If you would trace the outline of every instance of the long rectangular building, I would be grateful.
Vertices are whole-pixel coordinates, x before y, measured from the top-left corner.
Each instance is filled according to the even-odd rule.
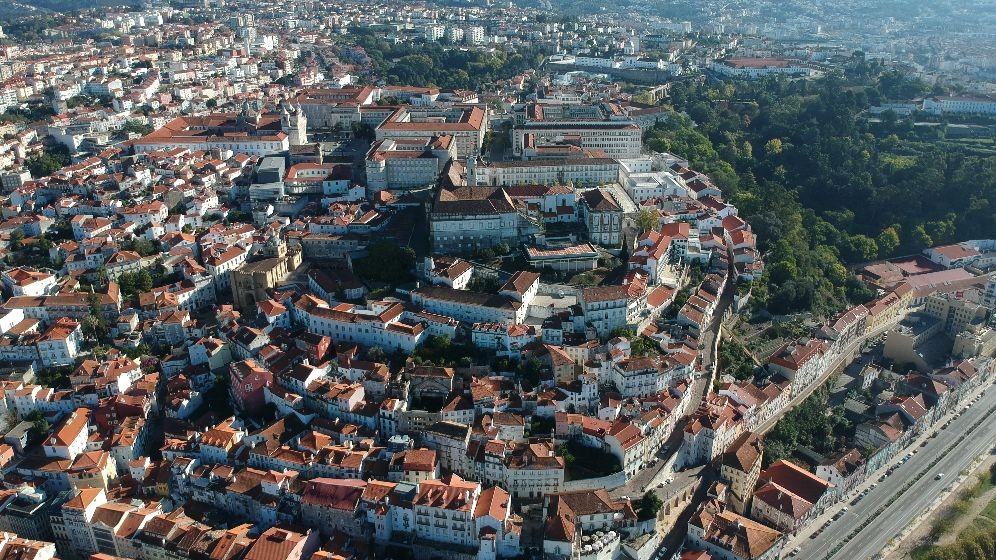
[[[469,161],[467,167],[467,184],[472,185],[486,185],[499,186],[541,184],[572,184],[582,186],[590,186],[618,182],[620,178],[620,164],[616,159],[597,157],[583,157],[567,159],[545,159],[493,162],[487,165],[478,165]]]
[[[347,132],[353,123],[361,122],[361,112],[360,107],[372,105],[376,99],[377,90],[372,87],[367,87],[332,89],[310,89],[302,91],[295,99],[295,104],[301,108],[307,120],[309,128],[315,130],[333,129],[338,126]]]
[[[570,140],[576,142],[582,149],[593,150],[600,150],[612,158],[636,158],[641,154],[642,144],[642,130],[636,123],[628,120],[557,120],[555,121],[528,121],[522,124],[515,125],[512,131],[512,150],[515,155],[521,156],[526,146]]]
[[[214,149],[227,150],[237,153],[253,155],[266,155],[288,150],[290,144],[288,134],[282,130],[279,115],[255,115],[239,113],[224,113],[199,117],[189,116],[175,118],[159,129],[144,137],[130,142],[136,153],[141,153],[182,148],[194,151],[205,151]]]
[[[458,253],[493,247],[500,242],[515,246],[538,228],[518,211],[507,193],[502,188],[488,187],[462,187],[451,190],[442,189],[438,192],[430,214],[430,231],[434,251],[444,253]]]
[[[505,295],[485,294],[439,286],[429,286],[415,289],[411,293],[412,303],[420,306],[433,313],[450,317],[470,324],[484,322],[511,324],[524,322],[528,306]]]
[[[435,107],[401,107],[384,120],[376,129],[376,140],[421,139],[448,136],[452,137],[456,145],[457,157],[462,159],[481,151],[487,126],[486,109],[475,105],[467,106]]]
[[[404,306],[400,303],[382,302],[372,302],[368,308],[343,303],[330,308],[324,303],[309,297],[304,297],[295,304],[295,313],[298,319],[310,332],[331,337],[336,341],[358,343],[368,347],[379,346],[389,352],[398,349],[411,353],[428,334],[424,324],[403,321]]]

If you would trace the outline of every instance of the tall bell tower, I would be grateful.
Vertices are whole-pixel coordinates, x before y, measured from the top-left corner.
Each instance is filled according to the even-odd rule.
[[[289,144],[294,146],[307,144],[307,118],[300,107],[289,104],[283,104],[281,107],[281,128],[289,136]]]

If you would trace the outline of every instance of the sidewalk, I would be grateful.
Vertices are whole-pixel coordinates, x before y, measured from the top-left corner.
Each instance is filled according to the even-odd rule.
[[[927,540],[930,534],[931,526],[928,522],[939,509],[948,508],[959,499],[959,493],[965,482],[973,483],[978,480],[975,475],[985,469],[989,469],[996,461],[996,457],[990,455],[974,463],[966,476],[962,477],[952,490],[943,495],[909,527],[891,549],[883,549],[884,560],[902,560],[908,558],[914,549],[924,544],[930,544]],[[984,494],[973,500],[971,509],[961,516],[958,521],[936,544],[943,545],[952,543],[961,531],[968,527],[996,496],[996,487],[989,490]]]
[[[809,535],[819,529],[843,508],[849,506],[852,499],[865,490],[870,488],[872,484],[877,484],[878,479],[890,468],[899,464],[910,451],[917,450],[922,442],[927,441],[933,434],[941,432],[941,426],[960,412],[964,404],[960,404],[939,419],[926,431],[914,440],[895,457],[877,471],[866,474],[866,479],[828,508],[819,516],[811,520],[794,536],[790,536],[785,545],[784,549],[789,551],[799,546],[804,552]],[[977,390],[966,396],[962,402],[966,401],[980,394],[989,387],[991,383],[983,383]],[[931,508],[930,512],[944,499],[949,496],[951,492],[946,492]]]

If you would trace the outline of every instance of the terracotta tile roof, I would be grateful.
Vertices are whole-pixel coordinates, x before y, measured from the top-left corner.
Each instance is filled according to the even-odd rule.
[[[404,471],[429,472],[434,471],[438,463],[437,454],[435,450],[427,449],[413,449],[404,452],[404,456],[403,467]]]
[[[421,482],[418,486],[417,494],[413,500],[412,504],[435,508],[462,511],[470,511],[471,503],[466,497],[471,496],[480,488],[479,483],[467,481],[455,474],[451,474],[450,476],[439,480],[429,480]]]
[[[277,526],[266,530],[249,550],[245,556],[245,560],[300,560],[300,554],[293,554],[301,541],[305,540],[310,533],[311,529],[294,529]]]
[[[763,450],[762,438],[761,435],[753,432],[745,432],[734,441],[723,455],[723,464],[727,466],[733,467],[743,472],[750,472],[761,458]]]
[[[318,478],[308,481],[301,497],[301,503],[326,508],[337,509],[347,511],[354,511],[357,503],[363,495],[367,485],[365,481],[353,479],[341,479]]]
[[[708,503],[703,505],[689,523],[702,528],[705,540],[720,548],[730,551],[735,557],[747,560],[763,558],[778,542],[782,536],[780,532],[765,525],[727,510],[722,506]]]
[[[506,491],[499,487],[495,486],[482,491],[478,499],[477,505],[474,514],[475,518],[489,516],[499,521],[504,521],[508,515],[510,507],[510,496]]]
[[[834,485],[825,480],[789,461],[779,460],[760,473],[759,480],[773,482],[790,492],[803,498],[811,503],[816,503],[825,492]]]

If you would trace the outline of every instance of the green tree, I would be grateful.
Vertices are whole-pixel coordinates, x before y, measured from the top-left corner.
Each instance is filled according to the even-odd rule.
[[[409,247],[403,247],[389,241],[378,241],[368,245],[368,256],[354,261],[354,269],[361,277],[393,284],[397,284],[409,281],[413,278],[411,270],[414,266],[416,257],[414,250]]]
[[[932,247],[934,244],[933,240],[927,232],[922,224],[918,224],[914,229],[912,235],[912,240],[915,248],[920,249]]]
[[[42,154],[27,158],[25,164],[34,179],[48,176],[54,173],[70,163],[71,159],[69,149],[61,144],[54,144],[56,145],[46,146]]]
[[[641,232],[645,232],[655,230],[658,228],[659,224],[657,215],[655,211],[648,208],[643,208],[638,214],[635,220],[636,224],[640,229]]]
[[[43,441],[50,431],[50,424],[40,411],[35,410],[25,417],[25,420],[31,422],[32,426],[29,433],[30,442],[35,443]]]
[[[850,236],[849,241],[850,255],[852,262],[867,261],[875,258],[879,253],[879,249],[875,240],[865,235],[859,234]]]
[[[560,457],[564,459],[565,465],[568,469],[572,468],[575,462],[575,458],[571,451],[566,443],[562,443],[556,446],[555,454]]]
[[[383,348],[379,346],[374,346],[369,349],[367,353],[367,357],[370,361],[379,363],[383,363],[387,361],[387,356]]]
[[[647,491],[641,499],[639,503],[637,514],[639,520],[644,521],[656,518],[657,514],[663,506],[663,503],[657,495],[652,491]]]
[[[148,239],[142,238],[136,238],[132,244],[132,249],[140,255],[144,257],[159,253],[155,243]]]
[[[149,292],[153,287],[153,279],[151,274],[147,268],[143,268],[137,272],[135,280],[135,287],[138,292]]]
[[[134,120],[130,120],[122,127],[121,131],[128,133],[134,133],[142,135],[148,135],[154,130],[150,125]]]
[[[895,226],[891,226],[884,229],[876,239],[879,251],[879,256],[884,257],[892,255],[900,245],[900,240],[898,232]]]
[[[25,236],[22,230],[18,229],[13,231],[10,235],[10,246],[11,250],[17,251],[23,248],[23,241]]]
[[[91,292],[88,296],[89,314],[84,320],[82,326],[84,333],[91,338],[98,340],[102,340],[108,335],[109,331],[108,323],[104,314],[100,298],[96,293]]]

